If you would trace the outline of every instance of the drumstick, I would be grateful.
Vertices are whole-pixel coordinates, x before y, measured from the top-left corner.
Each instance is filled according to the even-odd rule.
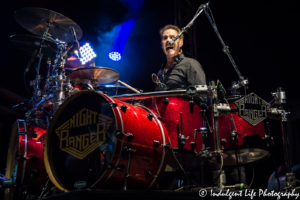
[[[116,82],[118,82],[125,86],[133,91],[137,93],[141,93],[141,92],[137,90],[123,82],[119,80]]]

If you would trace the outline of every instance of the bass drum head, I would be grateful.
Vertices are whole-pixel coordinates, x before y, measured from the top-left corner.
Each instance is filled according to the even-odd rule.
[[[46,137],[44,154],[46,169],[52,182],[61,190],[68,191],[78,189],[85,189],[90,187],[100,179],[108,167],[115,149],[116,143],[116,118],[111,105],[104,95],[97,92],[85,91],[81,91],[66,100],[57,110],[49,126]]]
[[[17,167],[17,162],[16,158],[18,154],[19,148],[19,137],[18,126],[18,122],[15,122],[12,128],[9,145],[7,156],[6,169],[5,176],[8,180],[9,179],[11,178],[16,179]],[[14,188],[6,188],[5,191],[5,199],[8,200],[13,198],[14,190]]]

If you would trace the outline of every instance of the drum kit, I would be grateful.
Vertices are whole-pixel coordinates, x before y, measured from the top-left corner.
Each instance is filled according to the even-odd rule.
[[[120,81],[118,72],[107,67],[86,66],[82,67],[75,56],[69,51],[72,47],[68,43],[75,42],[79,45],[78,41],[82,36],[82,29],[70,19],[54,11],[38,8],[23,8],[15,12],[15,17],[19,24],[37,36],[23,35],[13,35],[10,39],[13,44],[28,54],[33,57],[25,71],[26,75],[34,57],[39,59],[36,69],[36,79],[30,82],[34,92],[31,101],[33,107],[26,110],[25,119],[18,119],[12,129],[9,147],[5,181],[1,181],[1,187],[6,188],[6,199],[19,199],[30,193],[39,192],[40,197],[47,197],[58,189],[64,192],[81,189],[118,189],[122,190],[155,189],[159,183],[159,178],[166,173],[183,173],[199,169],[207,159],[217,169],[214,173],[216,188],[225,188],[226,180],[222,166],[241,166],[261,161],[270,155],[267,147],[271,140],[270,133],[265,131],[263,120],[268,116],[277,117],[283,125],[287,114],[281,105],[285,102],[285,94],[283,90],[273,93],[274,100],[271,106],[253,93],[246,95],[237,95],[237,89],[246,82],[233,83],[231,96],[226,96],[222,84],[213,81],[208,85],[189,86],[186,90],[162,91],[143,93]],[[42,59],[47,59],[47,75],[43,78],[40,72]],[[293,174],[289,173],[287,177],[288,186],[294,186]],[[117,82],[125,86],[115,85],[104,86],[103,84]],[[287,133],[282,134],[285,142]],[[127,94],[130,90],[136,92]],[[288,156],[286,162],[289,168]]]

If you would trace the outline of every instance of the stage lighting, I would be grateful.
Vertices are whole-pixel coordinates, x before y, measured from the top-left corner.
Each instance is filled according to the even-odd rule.
[[[109,58],[114,61],[119,61],[121,58],[121,54],[117,52],[110,52],[109,54]]]
[[[78,57],[80,60],[82,64],[83,65],[84,65],[88,62],[90,62],[94,57],[95,59],[96,55],[92,48],[91,47],[89,43],[87,43],[85,44],[79,48],[80,53],[81,57],[79,55],[77,50],[73,52],[78,56]]]

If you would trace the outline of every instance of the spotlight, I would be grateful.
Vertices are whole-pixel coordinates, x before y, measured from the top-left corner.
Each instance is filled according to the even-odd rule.
[[[80,57],[79,54],[77,50],[75,51],[74,52],[80,60],[82,64],[83,65],[84,65],[88,62],[92,60],[92,59],[96,57],[96,55],[92,48],[91,47],[89,43],[87,43],[83,45],[79,48],[80,53]]]
[[[109,58],[114,61],[119,61],[121,58],[121,54],[118,52],[110,52],[109,54]]]

